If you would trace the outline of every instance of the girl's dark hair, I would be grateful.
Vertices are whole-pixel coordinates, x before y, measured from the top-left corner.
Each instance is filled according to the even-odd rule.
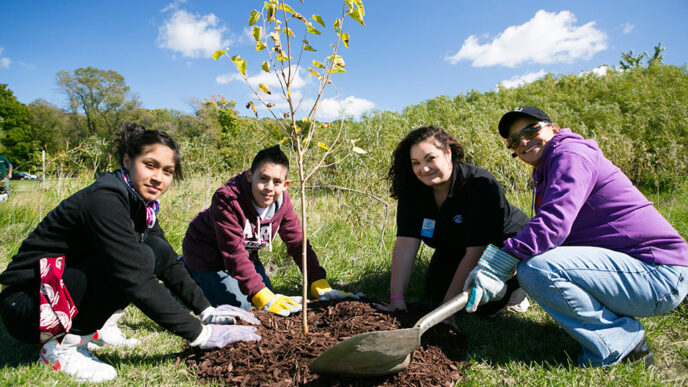
[[[126,154],[131,161],[141,154],[145,147],[150,145],[159,144],[165,145],[174,151],[174,160],[175,164],[174,177],[179,180],[183,180],[183,173],[181,165],[181,159],[178,146],[170,135],[162,131],[156,130],[148,130],[143,126],[132,122],[128,122],[124,124],[117,142],[117,150],[120,165],[123,166],[123,159]]]
[[[462,145],[451,135],[442,128],[438,126],[424,126],[416,129],[407,134],[405,138],[400,141],[392,155],[392,163],[387,178],[390,182],[390,196],[398,200],[402,194],[410,192],[417,192],[424,185],[418,179],[413,172],[410,156],[410,149],[414,145],[424,141],[429,138],[433,138],[437,146],[443,150],[450,149],[453,164],[455,165],[464,159],[464,150]]]

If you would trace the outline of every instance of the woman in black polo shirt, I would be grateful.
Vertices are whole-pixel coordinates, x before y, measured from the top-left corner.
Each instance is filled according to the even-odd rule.
[[[407,309],[404,294],[409,281],[421,240],[435,249],[428,268],[425,288],[427,297],[436,302],[444,302],[459,294],[469,273],[476,265],[484,249],[491,243],[500,247],[505,239],[517,233],[528,221],[526,215],[507,201],[501,187],[490,173],[481,168],[462,162],[464,154],[462,145],[440,127],[428,126],[413,130],[398,145],[393,154],[393,158],[388,177],[391,182],[390,192],[392,197],[398,199],[397,216],[397,235],[392,257],[392,272],[389,304],[377,304],[378,309],[390,311]],[[528,306],[524,291],[519,290],[511,300],[518,303],[522,312]],[[507,283],[508,294],[519,288],[515,278]],[[481,312],[491,315],[503,307],[503,303]]]

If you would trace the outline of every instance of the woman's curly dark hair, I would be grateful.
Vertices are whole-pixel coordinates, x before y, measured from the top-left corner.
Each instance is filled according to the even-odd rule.
[[[453,165],[455,165],[464,159],[464,150],[462,145],[451,135],[442,128],[438,126],[424,126],[411,131],[405,138],[400,141],[392,155],[392,163],[389,170],[387,178],[390,182],[390,196],[397,199],[403,194],[419,190],[424,185],[418,179],[413,172],[410,157],[410,150],[412,146],[421,142],[429,138],[433,138],[442,151],[450,147]]]
[[[117,151],[119,159],[119,163],[123,166],[123,158],[125,154],[132,160],[139,156],[146,146],[150,145],[159,144],[165,145],[174,151],[174,160],[175,164],[174,177],[179,180],[183,180],[183,173],[181,165],[181,158],[178,147],[172,137],[165,132],[156,130],[147,130],[144,126],[131,122],[126,122],[119,134],[119,138],[117,142]]]

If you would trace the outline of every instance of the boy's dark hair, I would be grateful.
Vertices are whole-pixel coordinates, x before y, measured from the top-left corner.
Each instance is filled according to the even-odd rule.
[[[255,173],[260,166],[265,163],[272,163],[284,166],[289,170],[289,160],[286,154],[281,150],[279,144],[271,147],[264,149],[258,152],[254,158],[250,169],[251,173]]]
[[[174,151],[174,158],[175,166],[174,175],[175,179],[183,180],[183,174],[181,164],[181,159],[178,146],[170,135],[162,131],[154,130],[147,130],[144,126],[131,122],[125,123],[117,141],[117,150],[120,165],[123,166],[123,158],[125,154],[132,160],[139,156],[145,147],[149,145],[160,144],[167,146]]]

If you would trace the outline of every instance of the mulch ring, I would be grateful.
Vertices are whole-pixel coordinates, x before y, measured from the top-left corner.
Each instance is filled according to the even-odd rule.
[[[297,385],[320,386],[389,386],[450,385],[462,378],[459,361],[464,358],[466,351],[465,337],[453,331],[446,324],[439,324],[423,334],[421,346],[414,352],[413,359],[408,369],[393,375],[374,377],[321,376],[310,373],[308,367],[311,361],[333,345],[348,337],[367,332],[411,327],[431,309],[420,305],[409,305],[409,313],[386,314],[376,311],[368,302],[354,301],[314,302],[309,304],[308,311],[309,334],[305,337],[302,332],[301,315],[283,317],[262,311],[254,311],[263,324],[257,329],[263,340],[256,343],[234,343],[222,349],[207,351],[192,349],[185,351],[186,361],[197,374],[199,379],[245,386],[270,385],[284,386]]]

